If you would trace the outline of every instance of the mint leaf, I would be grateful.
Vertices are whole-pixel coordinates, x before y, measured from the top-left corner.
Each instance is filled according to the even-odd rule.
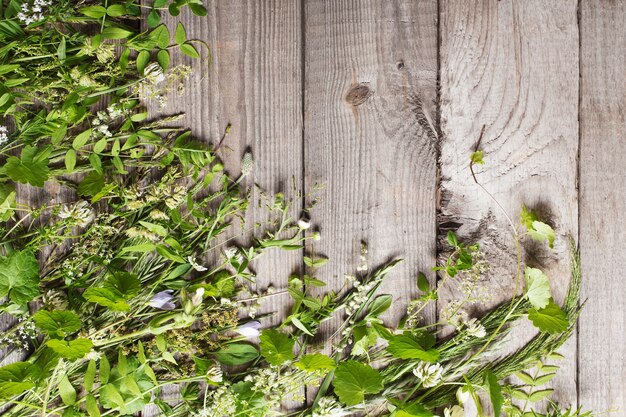
[[[23,305],[34,299],[39,293],[39,264],[32,251],[28,250],[12,253],[7,257],[0,257],[0,297],[8,296],[16,304]]]
[[[76,332],[81,329],[82,325],[80,318],[74,313],[70,311],[56,310],[53,311],[41,310],[34,315],[34,320],[37,327],[38,328],[49,335],[54,338],[63,338]]]
[[[432,363],[436,362],[438,359],[440,354],[438,350],[432,349],[433,343],[431,340],[432,335],[428,334],[424,335],[420,335],[420,338],[410,334],[394,335],[389,341],[387,351],[395,357],[403,359],[418,359]]]
[[[532,321],[533,325],[543,332],[554,333],[565,332],[569,326],[569,321],[567,317],[560,307],[555,304],[553,300],[550,300],[546,307],[541,309],[529,309],[528,318]]]
[[[526,294],[533,307],[537,309],[541,309],[546,307],[551,297],[548,277],[539,269],[527,267],[524,273],[526,281]]]
[[[89,301],[108,308],[113,311],[125,312],[130,310],[130,307],[123,296],[119,291],[109,288],[89,288],[83,293],[83,297]]]
[[[267,362],[273,365],[281,365],[285,362],[294,358],[293,349],[295,341],[285,334],[279,331],[272,329],[262,331],[260,338],[261,355],[267,360]]]
[[[484,379],[484,383],[490,396],[493,407],[494,412],[494,416],[500,416],[500,412],[504,403],[504,399],[501,388],[498,382],[496,375],[491,371],[487,369],[483,372]]]
[[[245,364],[257,358],[259,354],[255,347],[246,343],[230,343],[223,349],[214,353],[215,359],[221,363],[227,365],[231,365],[233,366]]]
[[[61,357],[71,360],[76,360],[82,358],[90,351],[93,346],[91,339],[82,338],[78,338],[71,341],[52,339],[47,341],[46,345]]]
[[[320,353],[313,354],[309,354],[303,355],[299,361],[295,363],[296,367],[302,370],[311,372],[320,370],[329,371],[336,367],[335,361],[328,356]]]
[[[363,401],[366,394],[375,394],[379,392],[383,389],[383,379],[378,371],[365,364],[352,360],[340,363],[335,372],[335,377],[333,383],[335,391],[341,402],[349,406],[358,404]]]
[[[37,187],[43,187],[45,182],[49,176],[49,170],[48,166],[49,158],[53,148],[49,146],[39,149],[27,144],[21,153],[21,159],[13,156],[8,158],[6,164],[2,169],[6,175],[16,182],[27,183]]]
[[[33,382],[31,382],[34,365],[28,362],[15,362],[15,363],[4,366],[0,368],[0,399],[7,399],[23,393],[34,386]]]

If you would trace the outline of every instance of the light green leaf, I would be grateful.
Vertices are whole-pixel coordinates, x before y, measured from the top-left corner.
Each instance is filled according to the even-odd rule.
[[[303,259],[304,259],[305,266],[306,265],[310,267],[317,268],[318,268],[328,263],[330,259],[324,258],[320,258],[314,259],[305,256]]]
[[[368,316],[377,317],[383,313],[388,309],[389,309],[392,303],[393,299],[392,295],[385,294],[377,297],[372,301],[368,308],[368,313],[367,311]]]
[[[66,152],[65,159],[65,163],[66,169],[68,174],[71,174],[74,170],[76,163],[77,157],[76,152],[74,149],[70,149]]]
[[[12,156],[7,159],[2,171],[13,180],[23,183],[28,183],[36,187],[43,187],[45,182],[49,176],[49,170],[48,166],[50,153],[52,152],[52,147],[48,146],[40,149],[34,147],[30,145],[26,145],[22,151],[20,158]]]
[[[137,69],[139,73],[143,75],[144,74],[144,70],[148,63],[150,58],[150,54],[149,52],[144,50],[144,51],[139,52],[136,59]]]
[[[4,184],[0,183],[0,221],[7,221],[13,216],[16,205],[16,194],[15,187],[11,184]]]
[[[526,267],[524,274],[526,281],[526,295],[534,308],[539,309],[546,307],[551,297],[548,278],[541,270],[534,268]]]
[[[529,401],[532,402],[537,402],[547,397],[553,393],[555,389],[545,389],[547,390],[543,390],[532,392],[529,396]]]
[[[293,325],[302,331],[306,334],[310,336],[314,336],[314,335],[298,318],[294,316],[290,316],[290,319]]]
[[[413,335],[407,334],[401,335],[394,335],[389,341],[387,349],[393,356],[403,359],[418,359],[432,363],[436,362],[438,359],[440,354],[437,349],[431,349],[432,345],[428,347],[428,342],[425,346],[424,339],[420,340]]]
[[[107,288],[88,288],[82,295],[90,302],[96,303],[113,311],[126,312],[130,310],[130,307],[120,292]]]
[[[480,165],[484,164],[484,152],[482,151],[476,151],[471,154],[471,162],[474,164],[480,164]]]
[[[295,341],[285,334],[277,330],[271,329],[262,331],[260,338],[260,344],[261,354],[270,364],[278,366],[294,358],[293,349]]]
[[[26,362],[15,362],[15,363],[4,366],[0,368],[0,399],[7,399],[25,392],[29,389],[35,387],[31,380],[34,372],[33,364]]]
[[[180,45],[179,46],[180,51],[184,54],[192,58],[199,58],[200,56],[199,52],[196,49],[191,43],[187,42]]]
[[[349,406],[355,405],[361,403],[367,394],[375,394],[379,392],[383,389],[383,379],[379,372],[367,365],[353,360],[349,360],[339,364],[335,372],[335,377],[333,383],[336,394],[343,403]]]
[[[86,145],[90,138],[92,133],[92,129],[90,128],[81,133],[75,137],[72,143],[72,147],[77,150],[81,149],[82,147]]]
[[[569,328],[569,321],[567,317],[560,307],[550,300],[546,307],[542,309],[529,309],[528,318],[532,321],[533,325],[543,332],[554,333],[564,332]]]
[[[71,341],[52,339],[47,341],[46,345],[54,351],[61,357],[71,360],[76,360],[82,358],[90,351],[93,346],[91,340],[84,338],[78,338]]]
[[[328,371],[335,369],[336,365],[334,360],[328,356],[320,353],[315,353],[313,354],[306,354],[301,357],[299,361],[295,363],[296,367],[302,370],[310,372],[321,370]]]
[[[163,70],[166,71],[169,69],[170,65],[170,55],[168,51],[166,50],[160,50],[157,54],[157,61]]]
[[[126,14],[127,13],[126,8],[126,6],[122,4],[116,4],[109,6],[106,10],[106,14],[111,17],[118,17]]]
[[[537,221],[533,221],[532,226],[528,231],[529,236],[536,241],[543,242],[547,241],[550,248],[553,248],[554,243],[556,235],[553,229],[548,225],[544,223]]]
[[[70,311],[60,310],[46,311],[48,310],[39,310],[34,316],[35,325],[41,330],[54,338],[63,338],[76,332],[81,329],[82,323],[79,317],[74,313]]]
[[[404,405],[400,408],[395,411],[392,415],[394,417],[433,417],[435,416],[432,411],[431,411],[419,403],[411,403],[413,404]]]
[[[133,32],[117,27],[108,27],[101,31],[100,35],[104,38],[109,39],[124,39],[129,37],[133,35]]]
[[[96,372],[96,363],[94,360],[90,360],[88,364],[87,369],[84,376],[84,387],[87,392],[90,392],[93,388]]]
[[[76,391],[70,382],[66,375],[64,375],[59,382],[58,387],[60,396],[64,404],[68,406],[71,406],[75,404],[77,395]]]
[[[500,416],[500,411],[501,411],[504,400],[501,387],[498,382],[496,375],[491,371],[487,369],[483,374],[484,378],[484,382],[487,388],[492,404],[494,412],[494,416]]]
[[[39,264],[33,252],[29,250],[25,250],[20,252],[14,252],[6,257],[0,257],[0,297],[9,296],[12,302],[20,305],[24,305],[35,298],[39,293]]]
[[[187,41],[187,37],[186,32],[184,27],[182,23],[178,22],[175,33],[175,42],[180,45]]]
[[[90,6],[79,9],[81,10],[79,11],[86,16],[98,19],[102,17],[106,14],[107,10],[102,6]]]
[[[101,415],[97,402],[93,394],[88,394],[85,398],[85,406],[86,410],[89,415],[89,417],[100,417]]]

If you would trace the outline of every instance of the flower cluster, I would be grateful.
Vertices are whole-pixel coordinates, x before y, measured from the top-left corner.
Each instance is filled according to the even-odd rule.
[[[317,406],[313,411],[311,417],[341,417],[347,415],[346,410],[338,403],[336,399],[328,396],[324,396],[318,401]]]
[[[8,130],[6,126],[0,125],[0,147],[8,142]]]
[[[431,388],[436,386],[440,383],[442,379],[443,369],[439,363],[431,364],[427,362],[422,361],[414,368],[412,372],[418,379],[421,383],[424,388]]]
[[[87,201],[82,200],[72,205],[64,205],[61,209],[58,215],[61,219],[67,220],[70,224],[74,224],[81,227],[85,227],[91,223],[94,219],[94,213],[91,207]]]
[[[29,25],[33,23],[38,22],[44,19],[44,9],[52,4],[52,0],[35,0],[32,3],[26,2],[21,5],[21,11],[17,14],[17,18],[26,25]]]

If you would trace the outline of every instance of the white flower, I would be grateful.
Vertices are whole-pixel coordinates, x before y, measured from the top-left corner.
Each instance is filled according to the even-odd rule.
[[[206,375],[207,379],[213,382],[218,383],[223,381],[223,374],[220,368],[216,367],[211,367],[213,368],[208,369]]]
[[[190,255],[187,258],[188,261],[195,270],[201,272],[207,271],[207,268],[197,263],[194,257]]]
[[[165,310],[172,310],[176,307],[173,301],[172,303],[173,295],[173,290],[165,290],[155,294],[150,301],[149,304],[151,307],[160,309]]]
[[[457,390],[456,395],[457,399],[459,403],[463,404],[469,400],[470,398],[470,394],[468,390],[464,387],[462,387]]]
[[[465,416],[464,409],[461,407],[457,405],[453,406],[454,407],[444,409],[444,417],[463,417]]]
[[[1,146],[8,142],[8,130],[6,126],[4,126],[0,125],[0,146]]]
[[[313,410],[312,417],[340,417],[346,415],[346,412],[336,400],[330,397],[322,397],[319,401],[315,410]]]
[[[91,351],[86,354],[84,358],[88,360],[98,360],[102,355],[102,353],[94,350],[92,349]]]
[[[165,80],[165,76],[163,75],[163,71],[159,64],[155,63],[150,63],[144,70],[144,75],[148,81],[154,85],[158,84]]]
[[[190,299],[193,305],[196,306],[200,305],[202,303],[205,290],[203,287],[199,287],[191,296]]]
[[[441,365],[437,363],[435,364],[430,364],[426,362],[420,362],[413,370],[413,374],[419,379],[422,384],[423,388],[430,388],[438,385],[442,378],[443,369]]]
[[[243,336],[247,338],[251,338],[256,337],[260,334],[259,330],[261,326],[261,323],[257,321],[249,321],[236,328],[235,331]]]
[[[87,226],[94,218],[94,214],[88,202],[81,200],[72,206],[64,205],[61,209],[59,213],[59,217],[63,219],[71,219],[75,221],[78,226],[83,227]]]
[[[472,318],[472,319],[466,322],[467,329],[466,330],[468,335],[478,338],[482,338],[486,335],[486,331],[484,327],[476,318]]]
[[[311,226],[311,225],[310,221],[304,218],[301,218],[297,223],[299,228],[303,230],[306,230],[310,228]]]

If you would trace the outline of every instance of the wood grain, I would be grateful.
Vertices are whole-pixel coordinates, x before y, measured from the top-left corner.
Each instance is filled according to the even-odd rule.
[[[463,240],[480,243],[491,265],[487,280],[482,283],[494,294],[489,308],[511,297],[514,289],[515,255],[514,241],[506,218],[489,197],[473,182],[468,166],[470,155],[484,125],[485,130],[481,145],[486,163],[478,169],[477,178],[496,198],[517,224],[522,204],[534,210],[556,229],[558,237],[553,250],[524,238],[523,258],[527,265],[542,268],[550,278],[552,291],[557,301],[561,300],[569,279],[568,235],[577,235],[578,60],[577,2],[572,0],[555,3],[536,1],[455,0],[441,2],[441,124],[443,136],[441,158],[440,244],[443,254],[446,250],[445,237],[447,230],[456,230]],[[559,398],[576,399],[576,344],[571,341],[562,351],[568,358],[555,382]],[[533,329],[524,328],[514,334],[514,348],[534,335]],[[441,306],[461,295],[453,288],[442,293]]]
[[[355,274],[360,263],[361,241],[369,245],[368,261],[370,270],[393,258],[404,258],[405,262],[390,274],[380,292],[393,294],[395,301],[387,318],[389,322],[397,321],[406,311],[406,302],[417,295],[416,277],[419,270],[428,271],[434,264],[435,250],[436,122],[435,107],[437,67],[437,6],[435,1],[318,1],[306,1],[305,18],[305,178],[307,192],[318,182],[326,187],[317,195],[320,202],[313,212],[313,223],[319,226],[323,238],[307,250],[329,256],[331,262],[317,271],[319,278],[328,283],[327,289],[338,290],[345,285],[344,274]],[[322,334],[330,334],[343,319],[338,317],[325,323]],[[326,342],[325,349],[329,351],[334,340]],[[426,313],[432,320],[434,310]]]
[[[287,198],[296,198],[291,216],[298,216],[301,204],[291,184],[302,184],[302,117],[300,0],[251,1],[239,0],[235,1],[212,1],[204,3],[209,12],[207,17],[199,18],[187,13],[175,18],[168,17],[168,24],[172,29],[179,20],[186,26],[188,38],[206,41],[211,49],[211,57],[204,51],[202,61],[192,60],[177,53],[173,62],[192,65],[195,71],[186,83],[184,93],[171,98],[163,113],[168,114],[183,112],[187,115],[180,124],[191,129],[197,138],[216,144],[220,141],[228,124],[232,124],[232,128],[218,152],[232,176],[238,177],[241,158],[246,151],[251,151],[255,161],[254,170],[245,181],[248,186],[256,184],[269,193],[283,192]],[[252,290],[264,291],[271,284],[279,291],[286,288],[289,275],[298,271],[302,261],[301,252],[269,252],[252,267],[257,276],[257,284]],[[277,312],[275,316],[262,320],[264,327],[279,323],[289,305],[289,296],[278,295],[268,299],[259,310],[259,314]],[[267,210],[257,204],[259,193],[255,191],[252,195],[246,227],[268,221]],[[171,400],[175,396],[174,392],[166,394]],[[291,407],[300,403],[286,402]]]
[[[583,280],[582,299],[586,301],[579,323],[579,404],[600,413],[610,410],[616,411],[608,415],[623,415],[626,409],[626,349],[624,342],[626,335],[626,316],[624,309],[626,290],[622,282],[623,273],[626,268],[623,246],[626,241],[626,233],[623,226],[626,222],[626,147],[625,142],[626,78],[625,74],[626,62],[626,1],[581,1],[581,97],[580,120],[581,138],[580,161],[580,232],[581,264]]]

